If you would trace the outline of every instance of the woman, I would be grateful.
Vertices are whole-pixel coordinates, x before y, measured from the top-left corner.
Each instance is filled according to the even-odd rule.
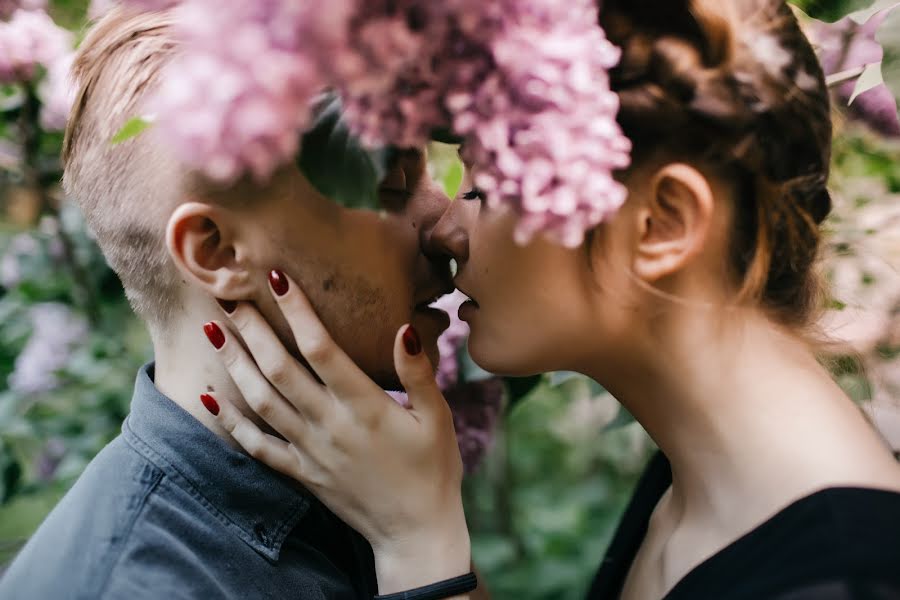
[[[523,248],[513,244],[514,217],[502,209],[486,207],[477,188],[455,202],[430,234],[431,250],[451,255],[458,262],[457,286],[472,298],[459,312],[470,325],[469,352],[483,369],[513,375],[574,369],[599,381],[638,419],[661,449],[640,483],[595,581],[590,598],[900,598],[900,467],[869,424],[817,361],[810,342],[819,294],[814,268],[821,224],[830,209],[827,181],[831,134],[827,93],[821,68],[790,10],[779,0],[618,0],[603,2],[602,21],[609,37],[624,50],[611,82],[621,98],[620,124],[634,143],[633,166],[620,177],[629,189],[629,201],[611,221],[593,231],[582,249],[570,250],[539,240]],[[460,499],[461,466],[449,415],[412,327],[397,332],[395,363],[412,405],[408,411],[393,403],[336,348],[297,286],[275,271],[273,291],[317,380],[284,352],[271,333],[249,349],[264,375],[238,381],[249,402],[287,441],[261,432],[222,399],[219,420],[252,455],[302,482],[373,544],[381,594],[406,591],[464,574],[469,570],[469,539]],[[228,365],[254,360],[230,335],[220,352]]]

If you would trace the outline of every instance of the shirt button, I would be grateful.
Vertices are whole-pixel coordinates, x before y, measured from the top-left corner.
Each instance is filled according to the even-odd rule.
[[[268,545],[269,539],[264,526],[262,523],[257,523],[254,527],[254,532],[258,540],[264,544]]]

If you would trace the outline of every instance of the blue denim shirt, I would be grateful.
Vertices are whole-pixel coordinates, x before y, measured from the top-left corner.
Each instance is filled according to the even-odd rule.
[[[0,598],[5,600],[196,599],[224,598],[319,599],[370,599],[377,592],[371,548],[364,539],[299,486],[231,447],[155,388],[152,362],[138,372],[132,406],[121,435],[100,452],[18,555],[0,582]]]

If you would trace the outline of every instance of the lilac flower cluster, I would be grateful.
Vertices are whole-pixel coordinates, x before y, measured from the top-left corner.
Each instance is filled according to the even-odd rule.
[[[31,307],[29,315],[32,326],[32,333],[25,347],[16,359],[13,372],[10,376],[8,382],[10,389],[18,393],[33,394],[52,390],[59,385],[57,373],[67,364],[72,350],[88,333],[87,323],[67,306],[59,303],[41,303]]]
[[[181,3],[175,10],[186,50],[173,62],[150,111],[159,115],[161,133],[175,142],[175,149],[185,162],[196,166],[212,179],[230,182],[247,171],[262,181],[298,151],[299,134],[309,123],[311,103],[322,88],[323,74],[317,63],[318,52],[329,46],[329,33],[340,29],[341,19],[336,16],[342,0],[297,2],[266,0],[221,3],[217,0],[192,0]]]
[[[629,166],[631,143],[622,133],[615,119],[619,106],[618,96],[610,90],[607,71],[618,63],[620,54],[597,25],[597,12],[594,0],[573,0],[564,3],[551,0],[509,0],[487,3],[493,10],[478,10],[479,2],[459,2],[473,5],[460,22],[465,36],[475,39],[490,30],[491,69],[477,77],[478,85],[462,85],[448,91],[446,102],[453,115],[453,129],[465,137],[463,158],[473,166],[474,183],[486,194],[490,206],[511,206],[520,216],[515,240],[526,244],[538,231],[571,248],[581,243],[585,232],[613,214],[626,199],[626,188],[613,178],[613,171]]]
[[[515,237],[523,244],[539,231],[570,247],[581,243],[585,232],[612,214],[625,201],[626,189],[613,178],[613,171],[628,166],[630,145],[615,122],[619,98],[610,90],[607,72],[620,58],[599,27],[595,0],[496,0],[488,3],[481,0],[310,0],[302,3],[279,0],[222,3],[215,0],[182,0],[176,9],[185,51],[174,63],[159,96],[146,111],[159,117],[163,135],[172,141],[181,158],[210,177],[227,182],[248,171],[261,180],[296,154],[299,136],[310,121],[311,102],[322,90],[335,89],[341,93],[348,122],[365,144],[408,147],[424,143],[437,129],[449,129],[464,139],[464,152],[473,169],[475,181],[493,204],[509,206],[522,217]],[[129,0],[137,8],[160,8],[176,2],[165,0]]]

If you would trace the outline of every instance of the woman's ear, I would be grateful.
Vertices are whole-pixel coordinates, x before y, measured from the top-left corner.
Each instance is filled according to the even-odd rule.
[[[166,234],[166,242],[168,250],[176,266],[187,280],[213,296],[225,300],[237,300],[252,297],[255,290],[249,267],[234,235],[235,231],[226,213],[209,204],[194,201],[184,203],[177,207],[168,220]]]
[[[635,273],[644,281],[654,282],[683,269],[701,252],[707,241],[713,217],[714,200],[711,185],[705,176],[692,166],[677,163],[667,165],[657,171],[651,181],[647,202],[637,213],[639,231],[637,251],[634,264]]]

